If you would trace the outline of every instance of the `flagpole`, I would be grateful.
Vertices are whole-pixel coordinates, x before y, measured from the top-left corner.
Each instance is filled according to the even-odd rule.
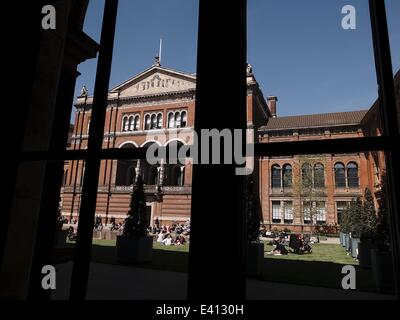
[[[159,60],[161,64],[162,47],[162,38],[160,38],[160,42],[159,53]]]

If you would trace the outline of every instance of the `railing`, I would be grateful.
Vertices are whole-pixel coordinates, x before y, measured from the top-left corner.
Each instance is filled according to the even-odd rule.
[[[191,194],[192,190],[192,186],[164,186],[160,188],[162,194]],[[133,188],[131,184],[131,186],[112,186],[109,192],[116,193],[131,193]],[[144,188],[145,193],[155,193],[158,191],[156,185],[145,185]],[[74,193],[74,187],[61,187],[61,193]],[[98,192],[104,193],[109,191],[109,186],[102,186],[98,188]],[[75,193],[81,193],[82,189],[81,187],[75,187]]]

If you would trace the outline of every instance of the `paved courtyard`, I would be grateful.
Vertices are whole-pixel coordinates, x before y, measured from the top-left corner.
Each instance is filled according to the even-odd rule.
[[[149,269],[127,266],[96,263],[92,263],[90,272],[88,290],[88,300],[186,300],[187,273]],[[324,300],[394,300],[394,296],[372,293],[352,291],[347,291],[336,289],[295,285],[261,281],[252,279],[247,279],[247,299],[252,300],[305,300],[309,299]],[[73,263],[69,262],[57,265],[57,289],[53,292],[52,299],[57,300],[68,299],[70,278]]]

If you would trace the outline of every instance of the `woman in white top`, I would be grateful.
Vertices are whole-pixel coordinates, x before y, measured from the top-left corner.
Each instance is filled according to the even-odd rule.
[[[160,233],[158,235],[157,241],[158,243],[162,243],[164,239],[164,235],[161,230]]]
[[[168,234],[164,240],[163,239],[162,243],[167,246],[171,246],[172,244],[172,239],[171,235]]]

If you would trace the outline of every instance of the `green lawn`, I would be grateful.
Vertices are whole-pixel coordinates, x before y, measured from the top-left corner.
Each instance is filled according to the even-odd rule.
[[[338,244],[325,244],[321,243],[312,245],[313,251],[311,254],[304,254],[300,255],[292,253],[280,256],[271,256],[266,253],[272,250],[272,246],[264,243],[265,258],[263,262],[262,271],[258,278],[262,280],[277,282],[299,284],[323,287],[341,288],[341,282],[343,275],[341,272],[343,266],[351,264],[355,266],[357,274],[357,289],[364,291],[375,291],[371,271],[362,269],[358,266],[358,262],[347,255],[345,249]],[[151,262],[136,266],[139,267],[166,270],[180,272],[187,272],[189,245],[177,246],[165,246],[158,243],[154,242],[153,247],[153,257]],[[116,259],[115,240],[101,240],[93,239],[92,260],[94,262],[110,264],[118,264]],[[213,250],[212,245],[209,250]]]
[[[311,254],[306,253],[304,254],[298,254],[290,253],[287,255],[276,256],[268,255],[266,253],[272,251],[273,247],[274,246],[264,243],[265,256],[267,259],[271,258],[271,259],[313,261],[331,262],[341,264],[347,264],[358,265],[358,261],[353,259],[350,255],[347,255],[343,247],[337,244],[326,244],[322,243],[316,244],[311,245],[313,250]]]

